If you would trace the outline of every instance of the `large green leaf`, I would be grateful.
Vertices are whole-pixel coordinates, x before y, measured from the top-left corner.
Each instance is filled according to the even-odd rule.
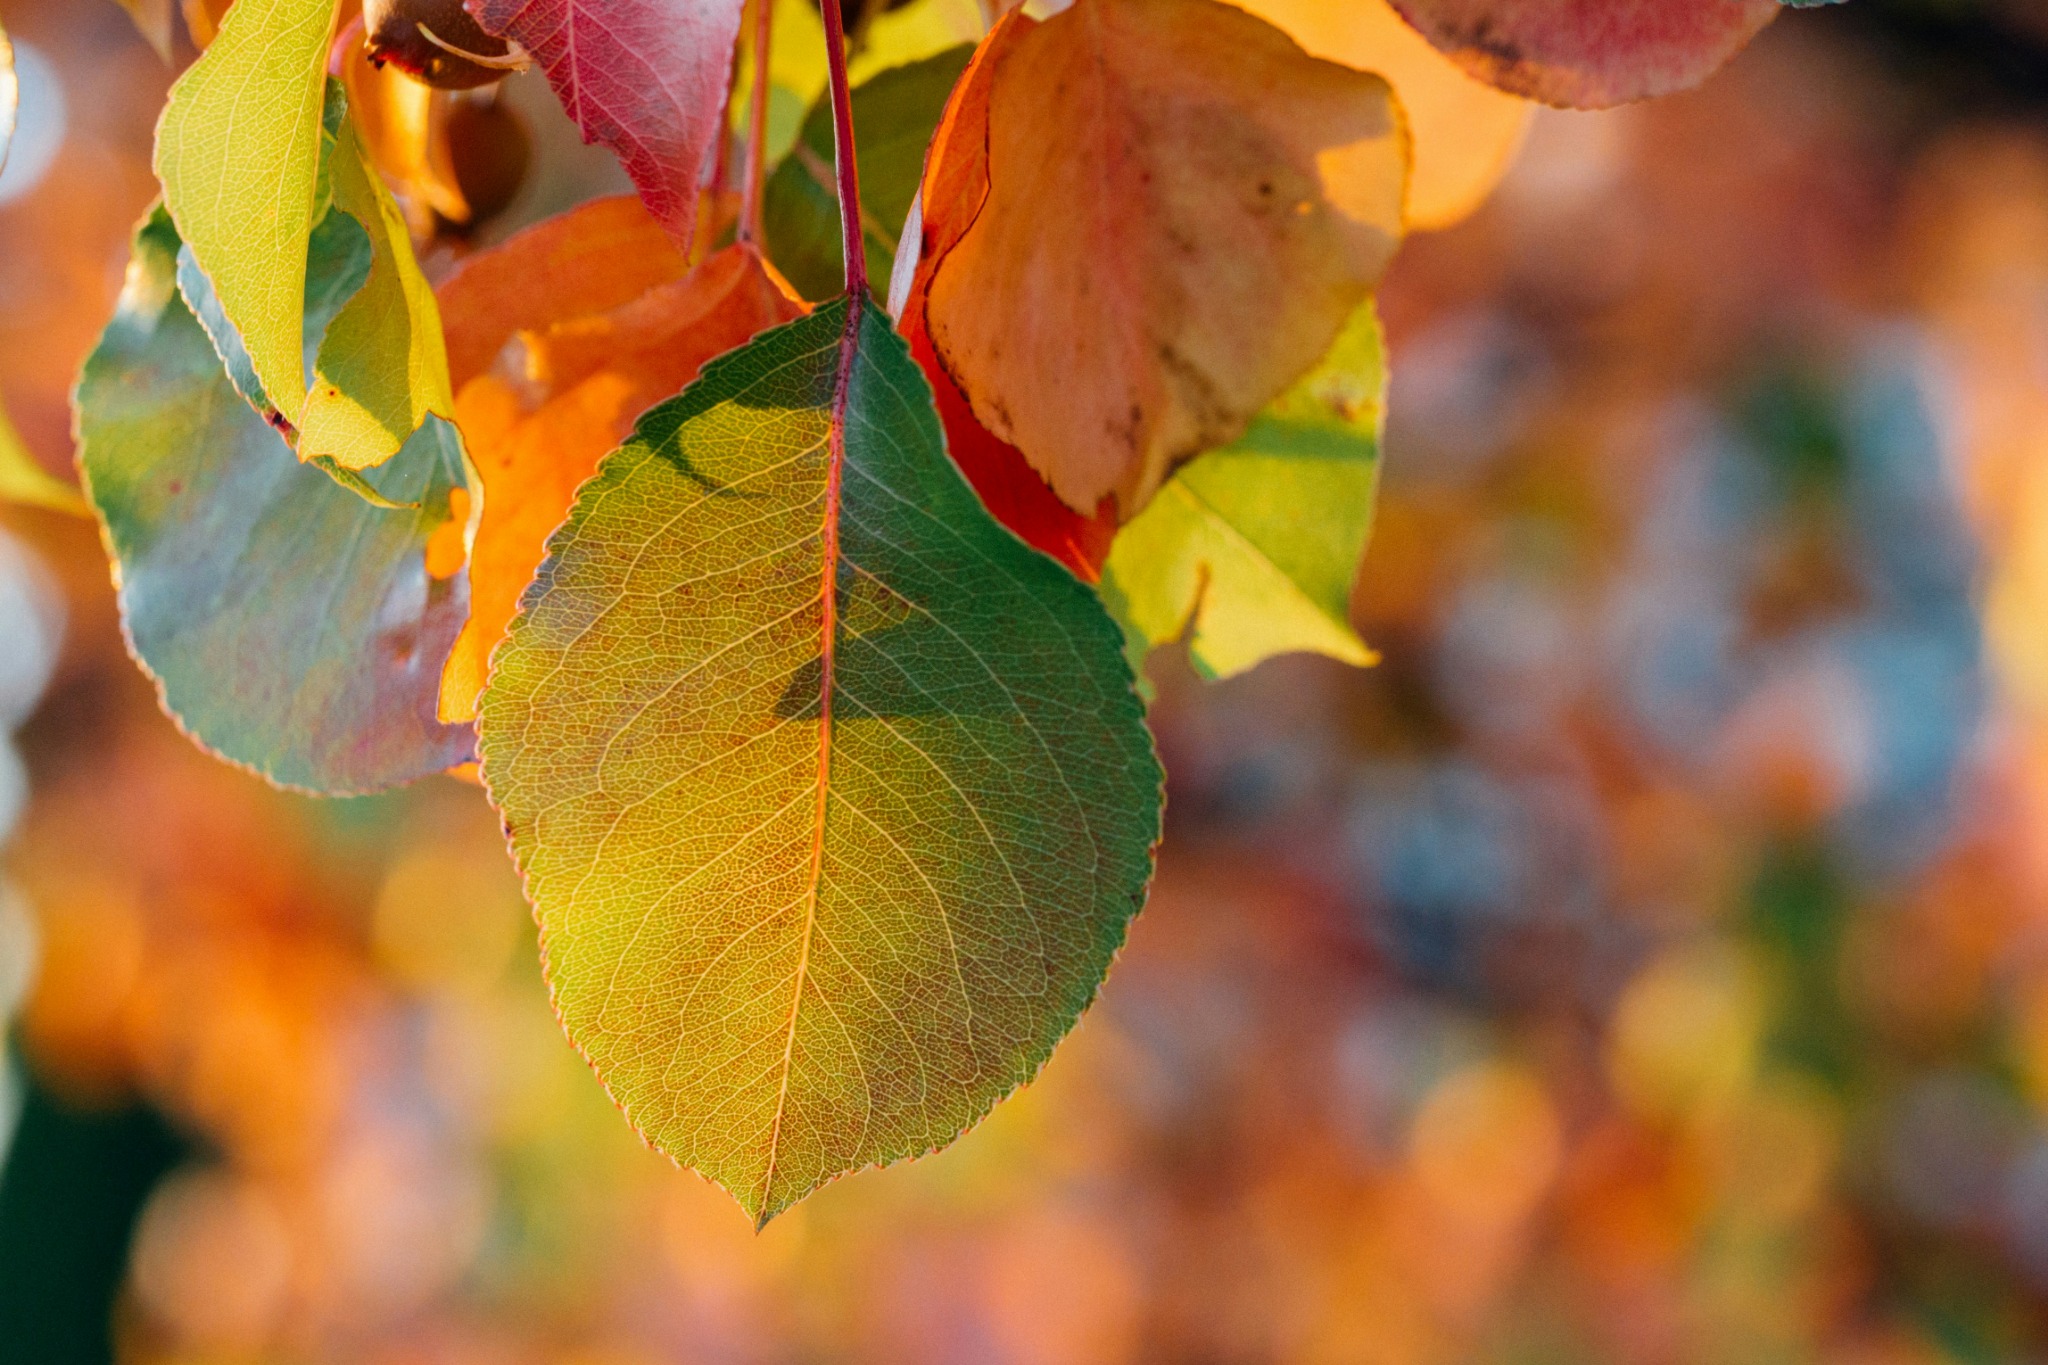
[[[550,982],[563,1023],[637,1127],[672,1156],[722,1184],[761,1222],[841,1172],[942,1147],[1035,1072],[1095,993],[1145,893],[1160,814],[1160,773],[1115,629],[1088,588],[993,522],[946,456],[928,385],[878,308],[841,300],[713,362],[681,397],[655,408],[583,489],[498,656],[479,720],[484,769],[541,921]]]
[[[306,243],[314,221],[322,126],[324,74],[335,9],[334,0],[240,0],[228,12],[214,41],[173,86],[158,127],[155,162],[169,213],[247,345],[255,373],[285,419],[297,426],[305,396],[300,364]]]
[[[468,611],[466,580],[429,575],[426,542],[451,521],[451,491],[463,483],[461,450],[452,426],[429,421],[379,474],[375,491],[402,509],[376,507],[304,464],[237,392],[213,344],[179,292],[177,231],[159,210],[141,230],[119,307],[83,371],[77,393],[81,467],[116,562],[123,618],[132,649],[158,683],[165,705],[199,743],[286,786],[335,793],[375,789],[453,766],[472,754],[469,727],[442,725],[435,716],[441,668]],[[332,214],[317,234],[304,296],[308,333],[298,361],[304,366],[351,280],[368,271],[369,241],[354,220]],[[202,274],[188,270],[184,282],[203,311],[216,311]]]
[[[852,92],[869,279],[886,288],[899,235],[919,186],[925,151],[955,83],[975,50],[967,43],[920,61],[881,71]],[[833,124],[828,95],[811,109],[796,144],[767,183],[762,208],[768,255],[803,298],[833,298],[844,286],[842,237],[833,170]]]
[[[1141,514],[1119,532],[1104,568],[1100,591],[1125,628],[1135,660],[1193,628],[1188,651],[1197,671],[1209,678],[1231,677],[1276,654],[1310,650],[1363,666],[1375,658],[1348,622],[1348,597],[1369,529],[1378,468],[1384,368],[1379,326],[1370,302],[1358,311],[1323,364],[1263,413],[1237,443],[1199,457],[1176,474]]]

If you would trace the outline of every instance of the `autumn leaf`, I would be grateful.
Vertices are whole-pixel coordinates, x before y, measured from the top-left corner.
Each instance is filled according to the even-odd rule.
[[[217,36],[223,19],[234,0],[181,0],[181,10],[189,33],[195,46],[203,51],[208,48]]]
[[[853,117],[860,134],[857,153],[869,279],[887,281],[901,230],[919,186],[926,150],[957,80],[975,51],[972,45],[960,45],[921,61],[884,70],[852,90]],[[816,300],[836,296],[843,287],[842,234],[833,176],[833,128],[829,100],[814,105],[792,150],[766,184],[764,223],[767,252],[802,296]]]
[[[1445,228],[1468,216],[1484,200],[1507,169],[1521,143],[1532,109],[1530,102],[1477,81],[1435,49],[1398,16],[1388,0],[1348,0],[1341,5],[1322,0],[1232,0],[1245,9],[1282,28],[1312,55],[1381,75],[1391,83],[1403,111],[1414,147],[1406,210],[1409,231]]]
[[[242,0],[229,11],[215,41],[173,86],[158,127],[155,161],[168,212],[242,338],[261,386],[284,419],[296,427],[302,415],[305,386],[301,366],[307,240],[317,216],[315,200],[321,154],[325,69],[333,19],[333,0]]]
[[[458,418],[484,486],[485,499],[471,557],[472,614],[448,660],[441,711],[445,720],[473,720],[492,650],[502,640],[522,595],[543,558],[545,542],[567,516],[575,491],[594,471],[600,458],[626,439],[639,415],[693,380],[703,363],[802,313],[803,309],[752,247],[740,244],[713,254],[681,280],[666,281],[608,311],[522,330],[507,344],[499,366],[469,382],[458,397]]]
[[[879,309],[845,298],[709,364],[695,386],[651,412],[581,493],[499,655],[480,719],[483,770],[537,909],[555,1004],[570,1034],[645,1137],[726,1188],[762,1222],[841,1172],[942,1147],[1035,1072],[1093,996],[1145,892],[1160,812],[1160,775],[1115,629],[1091,591],[989,519],[947,458],[925,384]]]
[[[405,221],[387,188],[366,163],[353,124],[344,119],[334,131],[326,164],[334,208],[353,217],[365,230],[372,249],[370,268],[360,289],[344,304],[326,330],[299,423],[299,453],[302,459],[332,459],[344,469],[359,470],[383,463],[431,414],[452,419],[454,408],[441,322],[434,294],[414,258]],[[346,104],[335,84],[336,102]]]
[[[165,706],[200,744],[283,785],[331,794],[372,790],[450,767],[472,754],[469,727],[442,725],[434,715],[441,668],[468,608],[464,579],[429,574],[425,547],[456,515],[452,502],[463,481],[460,447],[446,424],[428,422],[378,474],[377,492],[400,510],[380,509],[294,458],[277,433],[242,399],[178,285],[179,238],[160,210],[141,229],[121,303],[82,373],[77,393],[81,467],[116,563],[123,619],[131,649],[157,683]],[[304,367],[347,287],[369,271],[370,243],[354,219],[336,214],[315,235],[305,303]],[[207,277],[193,269],[187,281],[204,290]]]
[[[1375,659],[1348,622],[1349,594],[1369,528],[1377,474],[1384,379],[1383,354],[1374,306],[1363,306],[1323,364],[1267,410],[1237,442],[1183,466],[1139,516],[1117,534],[1101,579],[1101,594],[1130,637],[1135,658],[1188,634],[1190,661],[1206,679],[1228,678],[1278,654],[1307,650],[1361,666]]]
[[[989,431],[1018,448],[1070,506],[1087,513],[1112,494],[1124,519],[1139,511],[1179,461],[1235,439],[1258,411],[1315,364],[1377,281],[1399,239],[1408,153],[1390,91],[1383,79],[1309,57],[1277,28],[1216,0],[1083,0],[1036,27],[1018,28],[990,74],[986,197],[972,223],[933,268],[925,319],[938,356]]]
[[[1600,108],[1678,91],[1698,84],[1732,57],[1779,12],[1779,0],[1391,0],[1397,9],[1422,35],[1476,78],[1515,94],[1563,107]]]
[[[1013,9],[999,18],[960,76],[930,142],[919,187],[900,238],[889,290],[889,302],[912,354],[931,385],[950,454],[992,516],[1028,543],[1054,557],[1086,581],[1095,582],[1116,530],[1114,502],[1105,498],[1093,515],[1084,515],[1067,506],[1015,447],[995,436],[977,419],[968,400],[938,360],[924,321],[931,274],[979,213],[987,195],[987,116],[992,74],[1016,37],[1036,22]]]
[[[694,242],[699,176],[724,129],[732,60],[744,0],[466,0],[466,7],[488,33],[517,42],[537,60],[561,104],[589,141],[604,145],[618,156],[648,207],[686,253]]]

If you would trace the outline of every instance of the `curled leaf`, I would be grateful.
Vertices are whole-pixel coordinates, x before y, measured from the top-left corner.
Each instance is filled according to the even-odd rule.
[[[81,469],[116,564],[123,621],[132,651],[157,683],[165,706],[200,744],[285,786],[327,793],[365,792],[445,769],[472,756],[470,728],[442,724],[434,713],[441,670],[468,606],[459,563],[428,567],[427,548],[457,517],[463,478],[460,446],[451,426],[429,421],[377,475],[376,490],[392,510],[380,509],[294,457],[279,435],[237,393],[208,334],[180,294],[177,232],[161,210],[140,230],[121,303],[82,373],[77,392]],[[336,230],[316,234],[304,314],[309,331],[301,353],[315,349],[348,276],[361,277],[369,247],[354,220],[335,215]],[[185,275],[194,289],[208,288],[203,272]]]
[[[536,906],[553,1000],[569,1034],[647,1139],[727,1189],[761,1223],[839,1173],[940,1148],[1033,1074],[1093,997],[1145,893],[1160,810],[1160,772],[1114,629],[1093,593],[995,524],[947,460],[928,394],[902,343],[871,303],[843,298],[712,363],[684,395],[653,410],[585,488],[514,622],[480,709],[483,772]]]
[[[1475,77],[1510,93],[1564,107],[1599,108],[1674,92],[1699,84],[1739,51],[1779,12],[1779,0],[1392,0],[1397,10],[1429,41]]]
[[[605,145],[618,157],[652,213],[686,253],[695,239],[699,177],[724,129],[732,59],[744,0],[466,0],[466,9],[488,33],[518,43],[539,63],[558,99],[588,141]]]
[[[1405,212],[1409,230],[1442,229],[1464,218],[1484,200],[1507,169],[1525,134],[1532,108],[1528,101],[1477,81],[1436,50],[1400,17],[1387,0],[1347,0],[1342,5],[1320,0],[1232,0],[1283,29],[1312,55],[1381,75],[1391,83],[1402,108],[1413,144],[1413,167]]]
[[[353,123],[344,120],[335,133],[327,163],[333,206],[362,225],[371,247],[370,267],[361,287],[341,307],[326,330],[299,422],[301,459],[329,458],[345,469],[362,470],[387,460],[430,415],[453,418],[454,408],[441,323],[435,296],[414,258],[405,221],[386,187],[367,165]]]
[[[301,361],[307,240],[316,219],[316,187],[321,158],[325,72],[334,13],[333,0],[242,0],[228,12],[217,38],[173,86],[158,126],[155,161],[167,211],[240,335],[262,388],[288,423],[299,426],[305,393]]]
[[[986,428],[1021,451],[1072,508],[1091,513],[1110,494],[1124,519],[1137,513],[1180,461],[1236,438],[1256,413],[1318,361],[1382,274],[1400,235],[1408,152],[1389,87],[1381,78],[1309,57],[1280,30],[1218,0],[1079,0],[1069,9],[1015,35],[993,65],[989,86],[986,201],[932,273],[925,319],[938,356]]]

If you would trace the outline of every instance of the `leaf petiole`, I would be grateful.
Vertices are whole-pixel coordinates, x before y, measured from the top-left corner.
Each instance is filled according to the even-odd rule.
[[[835,160],[847,293],[857,300],[865,298],[868,288],[862,219],[841,0],[827,0],[821,7],[825,23],[828,65],[835,134]]]

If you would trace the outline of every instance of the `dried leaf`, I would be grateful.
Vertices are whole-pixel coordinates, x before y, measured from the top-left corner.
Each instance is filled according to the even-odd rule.
[[[443,719],[473,720],[489,661],[544,555],[545,542],[566,518],[576,490],[594,471],[600,458],[623,442],[642,413],[694,379],[703,363],[802,313],[802,307],[750,246],[734,246],[715,253],[683,279],[665,282],[609,311],[522,332],[506,345],[500,368],[471,380],[458,397],[458,419],[486,493],[470,562],[472,614],[449,659],[443,685]]]
[[[466,0],[466,7],[488,33],[520,43],[537,60],[562,105],[589,141],[602,144],[617,154],[650,210],[686,253],[694,241],[699,178],[725,126],[731,66],[744,0]]]
[[[1745,46],[1779,11],[1779,0],[1392,0],[1397,10],[1427,39],[1475,77],[1510,93],[1564,107],[1601,108],[1690,88],[1705,79]]]
[[[1384,76],[1394,86],[1412,138],[1414,163],[1408,192],[1406,223],[1410,230],[1438,229],[1459,221],[1479,206],[1508,168],[1526,130],[1532,107],[1527,101],[1478,82],[1437,51],[1397,15],[1388,0],[1347,0],[1341,5],[1322,0],[1232,0],[1245,9],[1281,27],[1312,55]]]
[[[651,412],[581,493],[499,655],[479,721],[484,775],[535,903],[554,1003],[570,1035],[647,1139],[728,1190],[761,1223],[838,1174],[942,1147],[1035,1072],[1093,997],[1145,893],[1160,810],[1160,773],[1115,629],[1092,592],[995,525],[948,462],[926,391],[900,340],[866,300],[842,299],[711,364],[689,391]]]
[[[1318,361],[1378,280],[1400,235],[1408,151],[1388,85],[1380,78],[1308,57],[1277,28],[1216,0],[1080,0],[1070,9],[1016,35],[993,67],[989,96],[987,201],[932,275],[925,319],[939,357],[989,431],[1018,447],[1071,507],[1088,512],[1112,494],[1124,519],[1137,513],[1179,462],[1237,438],[1255,414]]]

